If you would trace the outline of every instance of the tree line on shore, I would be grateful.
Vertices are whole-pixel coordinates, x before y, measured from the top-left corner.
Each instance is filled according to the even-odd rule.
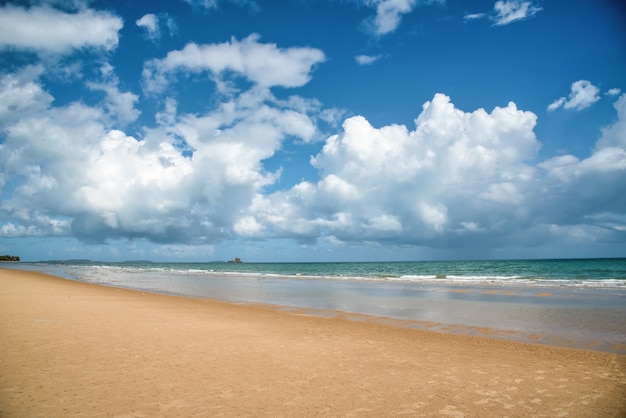
[[[16,262],[20,261],[20,257],[18,256],[4,255],[0,255],[0,262],[5,261],[12,261]]]

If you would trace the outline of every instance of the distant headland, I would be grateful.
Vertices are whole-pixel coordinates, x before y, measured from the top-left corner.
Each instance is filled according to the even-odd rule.
[[[4,255],[0,255],[0,262],[18,262],[20,261],[20,257],[18,256]]]

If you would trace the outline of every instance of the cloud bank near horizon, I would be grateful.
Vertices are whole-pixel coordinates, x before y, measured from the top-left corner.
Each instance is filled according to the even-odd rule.
[[[412,130],[400,124],[374,128],[363,115],[344,120],[342,131],[327,138],[321,152],[310,159],[319,174],[319,181],[304,181],[287,190],[264,192],[282,173],[266,171],[262,162],[276,153],[288,138],[311,139],[316,130],[314,119],[307,108],[294,108],[252,88],[204,115],[176,114],[175,103],[160,118],[160,126],[145,129],[141,139],[109,126],[111,115],[105,102],[93,108],[77,102],[57,107],[38,81],[41,69],[28,68],[19,73],[6,75],[1,79],[3,106],[0,111],[5,140],[0,146],[3,171],[0,185],[15,187],[11,195],[0,207],[5,223],[0,226],[1,236],[74,236],[87,241],[144,238],[159,243],[210,244],[237,237],[251,239],[292,238],[305,243],[325,238],[337,243],[368,240],[427,246],[463,245],[477,239],[498,246],[514,237],[532,243],[556,234],[576,238],[608,239],[624,232],[624,179],[626,160],[626,94],[616,100],[617,122],[604,130],[592,154],[582,160],[568,154],[535,163],[540,144],[533,131],[538,117],[511,104],[488,111],[480,109],[468,113],[458,109],[447,95],[437,94],[424,104]]]

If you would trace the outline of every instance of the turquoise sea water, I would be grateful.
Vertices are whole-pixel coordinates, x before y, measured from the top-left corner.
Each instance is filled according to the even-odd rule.
[[[74,280],[151,292],[220,300],[238,303],[257,303],[281,306],[287,309],[304,309],[313,314],[336,315],[360,315],[404,321],[411,326],[473,334],[480,334],[485,327],[509,338],[583,347],[626,353],[626,259],[523,260],[336,263],[165,263],[143,262],[108,263],[87,261],[32,263],[9,263],[3,267],[36,270]]]
[[[626,289],[626,258],[608,259],[509,260],[470,261],[367,262],[317,263],[163,263],[136,261],[117,263],[109,263],[88,261],[32,263],[33,267],[71,272],[79,276],[86,271],[92,277],[106,276],[111,272],[126,274],[149,272],[157,274],[168,272],[174,276],[179,275],[234,277],[243,277],[297,279],[313,279],[404,282],[412,283],[485,284],[503,284],[517,286],[545,286],[592,287]]]

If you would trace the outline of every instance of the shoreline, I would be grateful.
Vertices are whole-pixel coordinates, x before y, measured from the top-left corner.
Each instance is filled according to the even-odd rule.
[[[64,416],[80,414],[123,416],[191,416],[195,415],[256,416],[370,416],[446,414],[460,416],[503,415],[620,416],[626,412],[626,356],[615,354],[416,329],[352,314],[321,315],[320,311],[254,304],[235,303],[151,293],[74,281],[31,271],[0,269],[0,345],[4,354],[0,360],[0,416]]]
[[[305,310],[311,314],[392,323],[398,326],[440,332],[482,336],[558,346],[588,349],[626,354],[626,330],[623,325],[626,321],[626,295],[622,289],[574,287],[505,285],[501,284],[409,283],[394,281],[315,279],[300,276],[292,278],[266,277],[255,275],[223,275],[218,272],[184,274],[178,271],[85,269],[80,268],[60,269],[54,268],[32,270],[85,282],[162,294],[211,299],[234,303],[246,303]]]

